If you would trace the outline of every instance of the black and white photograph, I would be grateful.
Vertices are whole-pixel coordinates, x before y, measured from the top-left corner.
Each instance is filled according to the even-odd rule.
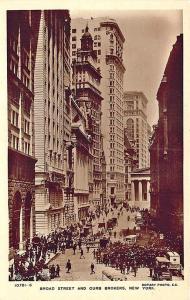
[[[183,10],[177,9],[157,10],[118,10],[105,10],[78,10],[70,9],[6,10],[7,65],[8,197],[8,230],[9,244],[7,281],[173,281],[178,282],[184,280],[184,253],[183,148]]]

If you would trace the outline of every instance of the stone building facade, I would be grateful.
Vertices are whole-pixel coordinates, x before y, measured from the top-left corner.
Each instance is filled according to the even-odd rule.
[[[131,173],[131,198],[129,202],[128,201],[129,206],[133,207],[137,207],[142,210],[143,209],[151,210],[150,209],[150,204],[151,206],[150,197],[150,168],[146,168],[142,169],[139,169],[132,172]]]
[[[81,34],[84,33],[86,24],[88,23],[89,31],[92,34],[94,51],[97,53],[97,62],[100,69],[102,78],[99,89],[103,98],[101,110],[102,114],[101,131],[103,138],[103,149],[105,157],[106,167],[106,199],[111,199],[116,202],[122,202],[125,198],[125,181],[124,158],[124,147],[123,124],[123,78],[125,70],[123,62],[123,44],[125,40],[123,35],[117,23],[114,19],[104,18],[96,18],[86,19],[78,18],[71,21],[72,32],[71,33],[71,56],[73,60],[76,60],[77,54],[77,49],[80,48],[80,42]]]
[[[88,214],[89,206],[90,208],[91,200],[89,186],[92,180],[93,160],[93,156],[91,152],[91,145],[92,141],[90,136],[86,133],[86,124],[87,120],[85,116],[81,111],[79,107],[74,99],[72,99],[72,133],[71,138],[73,145],[73,161],[74,181],[73,185],[74,189],[74,206],[75,218],[76,222],[81,222],[85,221]]]
[[[124,93],[124,127],[127,133],[129,141],[135,144],[137,155],[137,166],[140,170],[140,168],[145,168],[150,166],[149,142],[150,134],[150,126],[147,120],[147,108],[148,100],[143,92],[132,91],[128,91]]]
[[[79,106],[81,111],[86,114],[87,121],[86,122],[86,129],[87,133],[91,136],[92,140],[91,146],[91,150],[93,157],[93,161],[92,180],[93,185],[90,184],[90,188],[92,193],[92,201],[95,206],[100,204],[102,200],[102,180],[101,157],[102,153],[101,144],[101,104],[103,99],[101,95],[100,88],[101,75],[97,63],[97,55],[93,48],[93,40],[88,28],[88,26],[86,26],[84,34],[82,34],[81,39],[81,47],[77,51],[77,56],[76,60],[73,60],[73,67],[72,82],[75,93],[76,101]]]
[[[29,11],[7,11],[7,75],[8,97],[8,196],[9,218],[9,241],[10,255],[13,249],[18,249],[22,250],[25,246],[25,241],[32,238],[35,233],[36,228],[35,223],[35,165],[36,161],[35,157],[34,130],[34,70],[36,55],[36,44],[37,40],[34,34],[34,29],[39,27],[39,11],[33,12]]]
[[[35,133],[36,137],[35,144],[35,151],[37,160],[35,184],[36,186],[36,226],[37,232],[45,234],[59,227],[69,223],[74,219],[74,206],[72,194],[72,183],[73,179],[72,160],[71,130],[70,67],[70,18],[68,10],[49,10],[40,12],[40,24],[39,28],[37,50],[35,72],[35,99],[34,103],[35,123]]]
[[[151,211],[159,227],[164,232],[171,232],[175,234],[183,234],[183,35],[179,35],[174,45],[167,62],[163,78],[158,91],[157,96],[159,107],[159,120],[157,126],[154,127],[154,132],[151,141],[150,149],[151,161],[150,169],[151,173]]]

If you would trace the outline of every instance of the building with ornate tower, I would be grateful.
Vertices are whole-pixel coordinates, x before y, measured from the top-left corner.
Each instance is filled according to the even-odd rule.
[[[37,49],[35,72],[35,100],[34,104],[35,120],[35,133],[36,137],[35,148],[36,157],[38,160],[36,166],[36,226],[37,232],[45,234],[61,226],[71,223],[74,219],[73,186],[73,175],[71,129],[70,68],[70,18],[68,10],[49,10],[47,11],[41,11],[40,18],[40,24]]]
[[[9,241],[10,255],[16,249],[24,250],[25,245],[25,241],[32,238],[35,233],[36,228],[35,223],[35,165],[36,161],[35,154],[34,117],[34,70],[36,55],[37,37],[33,32],[39,28],[40,11],[33,12],[29,11],[7,11],[7,75],[8,97],[8,196],[9,218]]]
[[[99,205],[102,200],[102,180],[101,157],[102,153],[101,144],[101,104],[103,99],[100,90],[99,91],[101,78],[100,70],[97,64],[97,55],[93,48],[93,40],[89,30],[88,26],[86,26],[85,31],[81,38],[81,47],[77,49],[77,53],[76,60],[73,60],[72,65],[73,70],[72,79],[72,83],[75,94],[76,101],[81,110],[87,116],[86,129],[87,133],[91,136],[92,140],[91,145],[91,150],[93,157],[92,183],[89,182],[89,188],[90,192],[89,197],[92,196],[91,202],[95,205]]]
[[[125,70],[122,57],[123,49],[124,37],[116,21],[107,17],[99,18],[84,19],[80,18],[71,20],[72,33],[71,34],[71,52],[72,60],[76,60],[78,51],[76,50],[80,48],[80,39],[86,24],[88,21],[88,27],[93,39],[93,48],[97,55],[97,62],[100,69],[102,78],[100,84],[99,89],[103,98],[101,110],[102,114],[101,129],[103,144],[103,151],[105,156],[106,172],[106,188],[103,190],[106,191],[106,199],[109,199],[113,202],[121,202],[125,200],[125,181],[124,158],[124,146],[123,123],[123,78]]]

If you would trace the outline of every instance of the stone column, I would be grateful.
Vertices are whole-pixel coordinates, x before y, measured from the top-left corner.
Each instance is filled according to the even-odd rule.
[[[139,202],[143,200],[142,189],[142,183],[140,180],[138,183],[138,188],[139,192],[138,196]]]
[[[135,188],[134,181],[131,181],[131,201],[135,201]]]
[[[20,237],[19,246],[19,250],[23,250],[23,210],[21,205],[20,218],[19,228],[20,232]]]
[[[147,181],[147,201],[151,202],[150,201],[150,181]]]

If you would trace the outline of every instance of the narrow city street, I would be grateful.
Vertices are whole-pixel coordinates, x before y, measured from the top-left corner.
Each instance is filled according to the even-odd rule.
[[[77,250],[75,256],[72,249],[67,249],[65,254],[60,253],[56,258],[51,260],[50,265],[55,264],[53,265],[59,264],[60,268],[60,277],[57,277],[51,280],[54,281],[102,281],[102,271],[106,271],[107,273],[117,275],[121,277],[121,271],[114,268],[106,266],[103,264],[97,264],[95,258],[94,260],[93,255],[92,251],[93,251],[92,247],[88,253],[84,251],[85,258],[80,259],[80,252],[81,251]],[[135,277],[133,272],[122,276],[123,280],[132,281],[136,281],[151,280],[149,273],[149,268],[139,268]],[[70,259],[72,266],[71,272],[67,274],[66,265],[68,259]],[[91,274],[90,264],[93,262],[95,266],[95,274]],[[182,280],[181,277],[177,277],[173,276],[172,280],[175,281]],[[108,278],[104,277],[104,280],[109,280]]]
[[[93,251],[92,247],[88,253],[84,251],[85,258],[80,259],[80,253],[77,249],[75,256],[72,249],[67,249],[65,254],[59,254],[55,259],[51,260],[50,265],[55,264],[53,265],[60,264],[60,277],[52,279],[55,281],[93,281],[102,280],[102,271],[106,271],[108,273],[120,276],[121,274],[120,270],[115,270],[114,268],[106,266],[103,264],[97,264],[95,259],[93,258],[93,254],[92,252]],[[149,274],[149,270],[147,268],[143,268],[138,270],[136,277],[134,277],[134,272],[124,276],[129,280],[150,280]],[[72,266],[70,273],[66,273],[66,264],[68,259],[70,259]],[[95,266],[95,274],[91,274],[90,264],[93,262]],[[103,280],[109,280],[108,278]]]
[[[55,278],[52,280],[57,281],[61,281],[63,280],[68,281],[72,280],[77,281],[89,280],[92,281],[101,280],[101,278],[102,270],[105,269],[103,264],[96,264],[92,253],[93,249],[91,248],[88,254],[85,250],[84,252],[85,258],[80,258],[80,251],[76,249],[76,253],[77,254],[73,255],[73,250],[71,249],[67,249],[65,253],[66,254],[60,254],[54,259],[50,262],[50,265],[55,264],[53,265],[59,264],[60,266],[60,276],[59,278]],[[66,273],[66,264],[68,259],[70,259],[72,267],[70,273]],[[95,267],[95,274],[90,274],[91,272],[90,266],[92,262],[94,263]]]

